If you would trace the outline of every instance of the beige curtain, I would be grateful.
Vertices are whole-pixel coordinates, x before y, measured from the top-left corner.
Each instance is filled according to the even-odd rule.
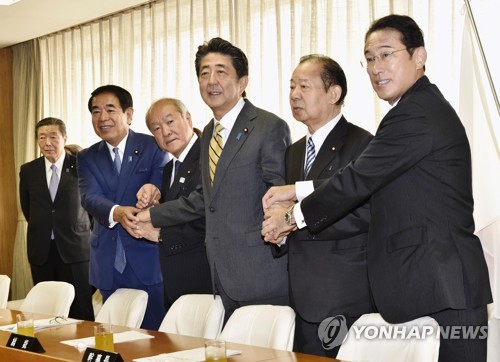
[[[13,47],[13,77],[14,81],[13,94],[13,116],[14,124],[13,128],[14,138],[14,159],[17,171],[22,164],[35,159],[38,151],[34,134],[35,124],[37,120],[41,119],[41,110],[39,58],[39,52],[36,41],[30,41]],[[18,220],[13,255],[13,265],[11,289],[11,299],[15,300],[24,298],[33,285],[30,267],[27,259],[26,240],[26,221],[20,207],[18,197]],[[19,176],[17,172],[16,176],[17,184],[19,184]]]
[[[195,127],[202,128],[212,116],[199,95],[194,66],[194,58],[198,45],[215,36],[226,38],[245,51],[250,62],[250,81],[247,91],[249,99],[256,105],[278,114],[290,124],[294,141],[305,135],[305,127],[292,119],[288,103],[289,78],[300,57],[309,53],[324,53],[336,59],[346,71],[349,88],[343,113],[348,120],[373,132],[389,106],[378,100],[372,90],[366,73],[358,63],[363,54],[364,34],[373,19],[392,13],[411,15],[424,30],[428,53],[427,76],[438,85],[457,111],[460,107],[462,40],[465,13],[462,0],[209,0],[167,0],[153,2],[131,10],[38,39],[32,43],[39,45],[38,58],[33,60],[39,72],[29,68],[33,80],[29,88],[25,73],[19,67],[32,56],[34,46],[16,46],[15,82],[34,93],[29,97],[21,96],[25,101],[33,102],[29,116],[15,118],[16,126],[24,128],[17,135],[19,148],[16,152],[16,162],[18,166],[34,157],[32,134],[33,125],[40,117],[53,116],[61,118],[68,124],[68,143],[76,143],[86,147],[97,141],[92,128],[87,103],[91,91],[102,84],[113,83],[127,88],[134,97],[135,119],[132,127],[137,131],[148,133],[144,120],[144,114],[153,100],[167,96],[181,98],[191,111]],[[498,12],[495,0],[475,0],[474,4],[486,3],[485,12]],[[21,220],[16,244],[22,244],[24,225]],[[493,267],[499,269],[500,250],[492,251],[497,257]],[[475,172],[475,185],[486,176]],[[488,201],[500,205],[497,194]],[[473,140],[475,149],[481,146],[481,141]],[[473,122],[484,122],[484,118],[473,117]],[[492,17],[491,26],[500,16]],[[475,158],[482,152],[474,152]],[[492,160],[498,163],[498,156]]]

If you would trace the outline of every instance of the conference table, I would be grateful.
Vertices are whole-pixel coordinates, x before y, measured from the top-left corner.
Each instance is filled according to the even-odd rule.
[[[92,337],[94,326],[99,323],[87,321],[72,324],[60,325],[36,331],[35,335],[45,351],[44,353],[38,353],[23,351],[6,346],[12,332],[0,330],[0,361],[18,362],[61,361],[81,361],[86,350],[60,343],[64,341]],[[115,352],[119,353],[124,361],[133,361],[134,359],[155,356],[162,354],[193,349],[203,347],[205,339],[142,329],[137,329],[120,326],[114,326],[114,333],[130,331],[136,331],[149,335],[155,338],[143,339],[115,344]],[[241,353],[227,358],[228,362],[254,362],[258,361],[277,362],[327,362],[340,361],[335,359],[273,349],[226,342],[227,349],[241,351]],[[16,315],[21,312],[14,310],[0,309],[0,327],[16,323]],[[35,320],[51,318],[43,315],[35,315]]]

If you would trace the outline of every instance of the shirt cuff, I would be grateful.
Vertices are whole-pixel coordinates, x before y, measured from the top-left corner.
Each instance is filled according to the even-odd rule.
[[[280,247],[286,244],[287,238],[287,236],[284,236],[283,240],[279,243],[275,245],[278,245],[276,246]]]
[[[119,223],[115,221],[114,222],[113,217],[114,209],[120,205],[114,205],[111,209],[109,216],[108,222],[109,220],[109,226],[108,226],[110,229],[114,227],[114,226]]]
[[[302,213],[300,205],[302,203],[300,202],[296,204],[295,205],[293,211],[293,215],[298,229],[302,229],[308,225],[305,222],[304,217]]]
[[[299,202],[312,193],[313,193],[314,189],[314,184],[312,180],[307,180],[309,181],[299,181],[295,183],[295,190],[297,199]]]

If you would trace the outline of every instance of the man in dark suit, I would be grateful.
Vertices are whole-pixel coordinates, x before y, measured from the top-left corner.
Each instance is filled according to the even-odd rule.
[[[159,227],[171,226],[187,222],[204,215],[206,219],[206,247],[216,293],[220,294],[225,310],[226,320],[237,307],[252,304],[271,304],[284,305],[288,304],[286,258],[273,258],[270,248],[263,240],[260,233],[263,212],[260,200],[270,186],[284,184],[284,153],[290,142],[289,125],[275,115],[256,107],[244,98],[248,79],[248,62],[244,52],[222,38],[215,38],[198,47],[195,63],[201,96],[214,113],[214,117],[204,129],[201,141],[201,185],[187,197],[164,203],[138,215],[142,221],[152,220],[153,225]]]
[[[67,137],[65,123],[60,119],[49,117],[38,122],[35,129],[37,141],[43,156],[21,166],[20,173],[20,202],[23,213],[28,223],[27,238],[27,250],[34,284],[44,281],[65,281],[75,286],[75,298],[70,310],[69,317],[93,321],[94,318],[91,287],[89,283],[89,242],[91,223],[88,213],[82,208],[78,186],[78,177],[75,158],[65,152],[64,148]]]
[[[201,132],[197,129],[193,129],[191,116],[186,107],[180,100],[171,98],[163,98],[153,103],[146,114],[146,124],[153,135],[159,147],[173,156],[164,169],[160,203],[176,199],[183,196],[187,196],[201,183],[200,160],[200,140]],[[147,239],[159,242],[160,263],[163,276],[165,307],[167,311],[176,299],[185,294],[209,294],[213,293],[205,245],[205,218],[201,217],[190,222],[174,226],[161,228],[160,232],[153,227],[143,232],[148,232]],[[141,199],[139,195],[137,207],[142,208]],[[138,194],[142,194],[142,187]]]
[[[91,248],[90,261],[90,283],[100,290],[104,301],[118,288],[129,288],[145,290],[149,295],[147,308],[142,327],[149,329],[158,329],[165,314],[163,302],[163,289],[157,244],[140,241],[132,236],[135,216],[140,210],[136,208],[136,193],[142,185],[149,182],[160,187],[163,168],[167,160],[166,154],[159,149],[152,136],[133,132],[129,129],[133,114],[133,104],[131,95],[126,89],[113,85],[105,85],[94,90],[88,102],[88,108],[92,115],[92,122],[95,133],[103,140],[77,154],[82,206],[93,216],[94,226],[90,241]]]
[[[307,228],[293,232],[275,248],[275,256],[288,253],[289,263],[290,304],[296,310],[295,351],[312,354],[335,357],[339,348],[332,345],[323,345],[318,337],[318,326],[325,318],[340,315],[345,316],[348,327],[363,314],[372,312],[366,263],[366,255],[369,221],[369,208],[367,203],[356,208],[343,218],[318,233],[311,233]],[[286,183],[295,185],[296,189],[312,187],[313,180],[323,180],[329,178],[340,168],[345,166],[360,154],[373,137],[369,132],[348,122],[342,115],[341,110],[347,91],[347,83],[345,75],[339,64],[327,56],[310,55],[302,57],[291,78],[290,85],[290,105],[294,118],[307,126],[307,135],[288,148],[286,155]],[[270,212],[284,213],[288,207],[275,205]]]
[[[464,335],[487,325],[487,305],[492,299],[487,268],[479,239],[474,235],[473,202],[471,180],[471,159],[469,145],[465,131],[456,113],[438,89],[425,75],[426,51],[422,32],[414,20],[406,16],[391,15],[373,22],[365,37],[366,68],[374,90],[380,98],[394,106],[382,120],[374,138],[358,158],[320,185],[315,183],[315,191],[294,207],[293,216],[299,228],[307,227],[313,232],[318,232],[345,215],[351,209],[370,197],[371,213],[368,248],[368,267],[370,284],[376,306],[384,319],[392,323],[404,322],[426,315],[433,317],[442,327],[460,326],[465,332],[445,339],[441,333],[440,361],[486,361],[486,340],[481,332],[476,338]],[[273,217],[264,221],[263,232],[268,240],[291,228],[282,224],[282,219]],[[294,199],[296,195],[292,187],[271,189],[262,200],[266,206],[275,200]]]

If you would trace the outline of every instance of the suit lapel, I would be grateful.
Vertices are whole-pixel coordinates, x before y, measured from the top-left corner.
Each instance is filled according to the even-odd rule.
[[[101,172],[104,176],[105,181],[108,187],[112,194],[116,196],[118,187],[118,176],[116,172],[110,152],[107,145],[105,141],[101,141],[98,148],[97,152],[96,163],[97,167]]]
[[[216,193],[232,160],[247,140],[253,129],[253,125],[252,120],[258,116],[252,104],[247,99],[245,105],[238,116],[226,142],[224,146],[222,154],[217,164],[216,172],[212,189],[212,194]],[[212,131],[213,129],[213,121],[212,123]]]
[[[142,145],[137,142],[135,133],[130,129],[126,144],[120,172],[120,177],[118,177],[118,183],[117,200],[121,200],[122,197],[127,188],[129,181],[134,173],[139,159],[143,149]],[[114,170],[114,164],[113,167]]]
[[[60,172],[60,178],[59,183],[54,201],[55,202],[59,197],[59,195],[64,194],[64,191],[71,182],[70,175],[75,172],[76,168],[76,166],[74,160],[71,160],[69,156],[66,154],[61,171]]]
[[[286,183],[292,183],[304,180],[304,170],[305,166],[304,164],[306,149],[306,137],[304,137],[288,148],[287,160],[293,160],[286,163],[288,168],[286,174]],[[300,162],[296,161],[300,160]]]
[[[311,180],[319,178],[322,172],[327,168],[331,170],[334,167],[336,167],[334,163],[340,150],[343,145],[343,140],[348,128],[347,122],[343,116],[328,135],[320,149],[308,174],[306,179]],[[305,151],[305,144],[304,146],[304,153]]]

